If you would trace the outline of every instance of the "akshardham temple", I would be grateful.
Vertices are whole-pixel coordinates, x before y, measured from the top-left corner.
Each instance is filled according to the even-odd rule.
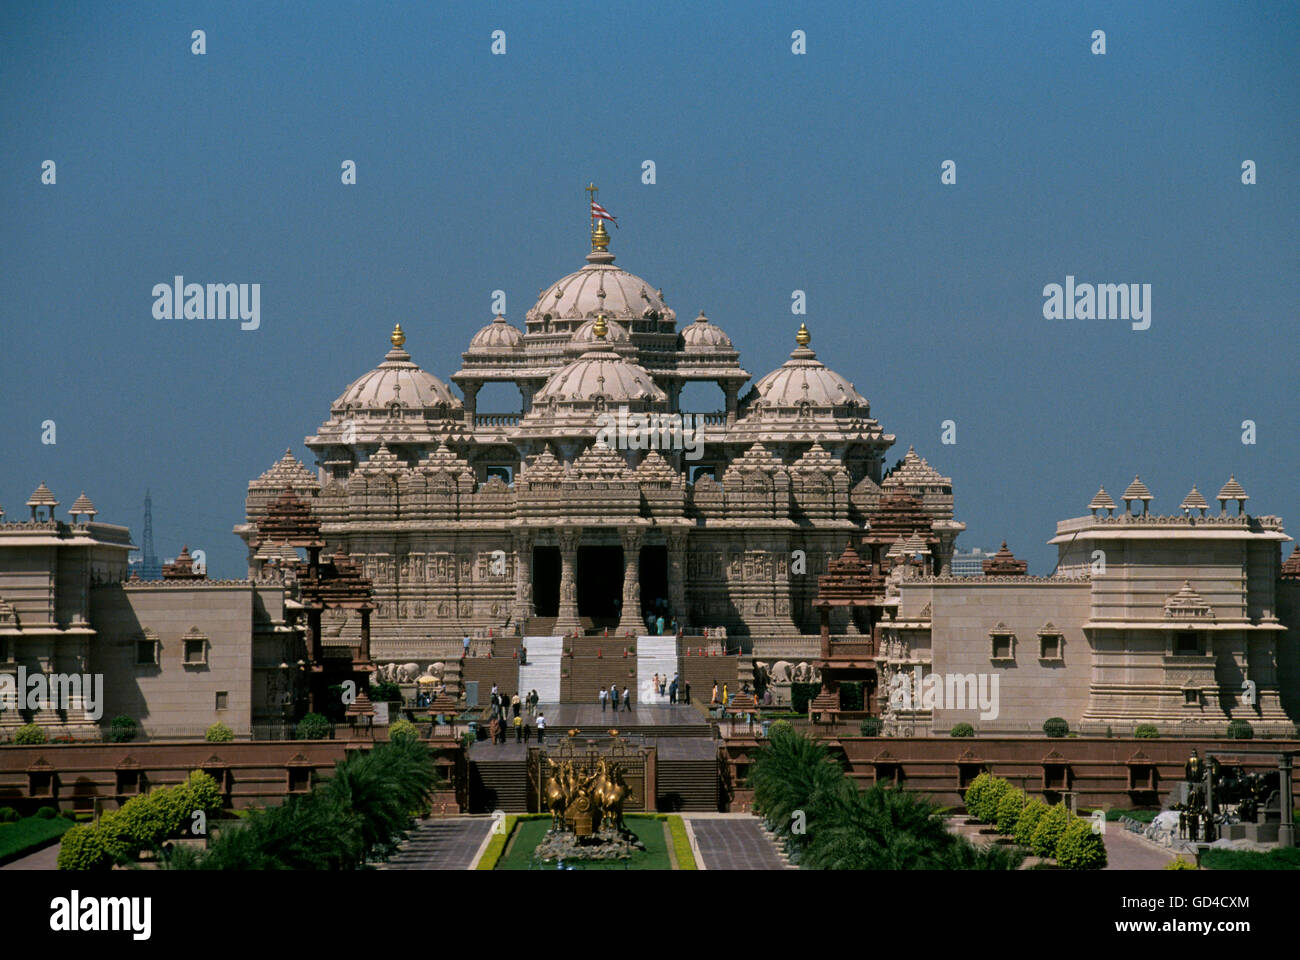
[[[730,335],[702,312],[681,325],[660,288],[617,265],[603,221],[594,223],[584,265],[542,289],[519,326],[498,314],[478,330],[445,380],[414,361],[401,328],[375,330],[377,364],[344,388],[305,445],[316,460],[310,467],[288,452],[248,485],[244,522],[234,529],[247,545],[247,578],[212,582],[181,559],[156,582],[127,579],[128,530],[100,522],[84,493],[66,521],[54,519],[55,497],[42,483],[28,502],[32,517],[0,523],[0,671],[104,672],[107,716],[129,713],[153,736],[180,735],[220,720],[246,739],[321,707],[330,688],[377,673],[413,696],[421,677],[434,677],[453,704],[476,682],[539,692],[544,703],[591,702],[610,681],[632,687],[634,703],[657,700],[652,674],[688,678],[704,697],[714,680],[789,701],[793,684],[821,682],[808,715],[832,731],[876,715],[887,734],[942,734],[965,721],[988,733],[1035,733],[1053,715],[1086,733],[1130,732],[1141,721],[1171,733],[1220,729],[1231,718],[1290,735],[1300,708],[1295,633],[1300,613],[1300,555],[1282,561],[1287,536],[1280,517],[1248,513],[1246,488],[1233,475],[1217,492],[1217,512],[1196,487],[1162,515],[1139,477],[1115,500],[1104,488],[1055,526],[1056,567],[1034,576],[1004,543],[978,576],[953,576],[951,561],[963,523],[955,519],[953,482],[910,447],[902,457],[854,383],[817,357],[807,325],[799,324],[788,361],[753,382]],[[94,727],[77,708],[42,711],[41,722],[79,737]],[[480,410],[477,397],[487,384],[512,384],[520,399],[516,410]],[[695,382],[717,386],[718,410],[683,409],[684,387]],[[0,711],[0,727],[32,718],[31,711]],[[369,713],[365,699],[348,707],[353,718]]]

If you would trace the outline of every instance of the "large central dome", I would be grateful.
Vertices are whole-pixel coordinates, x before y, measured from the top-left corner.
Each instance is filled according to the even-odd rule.
[[[675,321],[675,313],[663,301],[662,292],[640,277],[614,266],[614,255],[608,252],[603,231],[592,234],[595,248],[586,258],[587,265],[555,282],[542,291],[537,302],[526,314],[526,322],[548,324],[555,321],[586,320],[595,318],[599,314],[628,323],[633,320],[654,320]]]

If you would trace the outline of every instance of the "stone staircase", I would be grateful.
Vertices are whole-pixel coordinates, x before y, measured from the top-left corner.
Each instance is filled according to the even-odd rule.
[[[526,638],[527,662],[519,667],[518,686],[522,696],[535,689],[543,705],[559,703],[561,699],[561,672],[563,657],[564,641],[562,637],[537,636]]]
[[[657,765],[657,777],[658,809],[663,812],[680,811],[716,812],[720,809],[717,758],[701,759],[669,759],[659,758]]]
[[[528,812],[528,782],[527,763],[525,759],[479,759],[472,755],[481,753],[483,748],[492,749],[490,744],[480,743],[471,753],[469,764],[470,790],[470,813],[491,813],[497,810],[513,813]]]
[[[666,683],[664,694],[660,695],[652,682],[656,674],[669,680],[678,673],[677,640],[675,636],[646,635],[638,638],[636,647],[637,657],[637,681],[635,692],[640,703],[669,703]]]

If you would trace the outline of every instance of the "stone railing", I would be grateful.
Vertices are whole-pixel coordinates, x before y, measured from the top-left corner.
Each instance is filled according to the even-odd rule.
[[[475,413],[474,427],[490,427],[501,428],[517,426],[522,414],[514,413]]]

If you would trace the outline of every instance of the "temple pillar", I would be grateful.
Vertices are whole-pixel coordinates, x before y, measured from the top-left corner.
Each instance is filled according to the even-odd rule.
[[[464,397],[465,425],[471,430],[475,427],[476,405],[476,397],[483,384],[479,381],[464,381],[460,384]]]
[[[554,629],[557,633],[568,635],[582,630],[576,596],[576,563],[578,546],[581,535],[581,528],[560,528],[559,534],[561,557],[560,595],[558,615]]]
[[[675,615],[680,632],[684,631],[688,625],[689,619],[685,593],[686,552],[688,535],[684,529],[670,529],[667,534],[667,542],[669,622]]]
[[[640,574],[639,563],[643,532],[638,527],[627,527],[620,531],[622,543],[624,566],[624,574],[621,615],[617,630],[621,634],[639,635],[644,626],[641,616]]]
[[[728,380],[720,384],[724,392],[725,400],[726,421],[728,427],[734,426],[737,414],[737,397],[741,384],[735,381]]]
[[[519,626],[521,637],[527,620],[534,616],[531,563],[534,535],[531,530],[515,531],[514,538],[516,557],[516,573],[514,606],[512,617]]]

